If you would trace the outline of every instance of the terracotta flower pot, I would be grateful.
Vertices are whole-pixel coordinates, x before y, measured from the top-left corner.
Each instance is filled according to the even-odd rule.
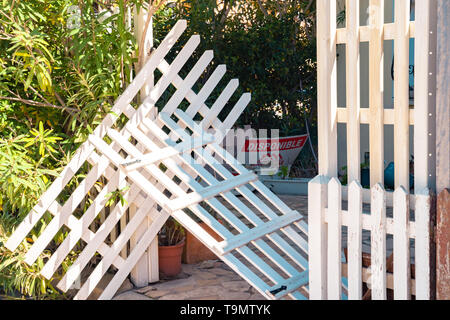
[[[201,262],[206,260],[210,260],[217,259],[217,256],[208,248],[201,242],[192,234],[188,230],[186,233],[186,242],[182,258],[182,262],[188,264],[193,264]],[[224,240],[218,235],[207,225],[203,222],[200,222],[199,225],[201,227],[206,231],[213,237],[218,241]],[[222,222],[219,220],[220,224]]]
[[[162,273],[167,276],[172,277],[178,275],[181,271],[181,258],[185,241],[183,241],[178,244],[173,246],[159,246],[158,250],[159,254],[159,268]]]

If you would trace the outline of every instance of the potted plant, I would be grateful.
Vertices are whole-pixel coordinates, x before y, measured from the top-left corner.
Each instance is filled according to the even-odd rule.
[[[158,248],[159,256],[159,266],[160,272],[166,276],[171,277],[178,275],[181,271],[181,259],[185,242],[185,230],[176,220],[170,217],[163,226],[158,235],[159,250]]]

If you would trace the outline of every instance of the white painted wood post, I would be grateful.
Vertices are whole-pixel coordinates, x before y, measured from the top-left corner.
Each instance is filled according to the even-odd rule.
[[[360,54],[359,49],[360,45],[359,38],[359,17],[360,13],[359,6],[359,1],[346,0],[347,41],[346,54],[346,77],[347,115],[347,152],[348,182],[350,183],[355,180],[360,181],[360,93]]]
[[[308,204],[308,234],[309,245],[308,249],[309,263],[309,290],[310,300],[322,300],[327,299],[327,225],[325,219],[325,210],[327,199],[327,186],[329,178],[322,176],[317,176],[308,183],[308,193],[309,197]]]
[[[386,300],[387,296],[386,285],[386,197],[384,187],[378,183],[372,188],[371,211],[372,220],[371,239],[371,278],[372,300]]]
[[[416,229],[415,250],[415,270],[416,292],[416,300],[430,300],[430,227],[431,229],[430,220],[430,191],[426,188],[417,192],[416,191],[415,222]]]
[[[330,176],[337,176],[338,171],[337,158],[337,85],[336,38],[336,1],[322,0],[317,0],[317,72],[318,76],[317,81],[318,85],[317,89],[318,109],[318,132],[320,133],[318,137],[319,167],[319,174]]]
[[[342,223],[341,200],[341,182],[335,177],[333,177],[328,184],[328,255],[327,259],[328,269],[327,279],[328,287],[328,299],[337,300],[341,300],[342,294],[342,288],[341,277],[342,272],[341,255],[342,251],[341,240],[341,227]]]
[[[147,251],[142,256],[131,273],[131,279],[136,286],[145,286],[150,282],[155,282],[159,280],[158,255],[158,241],[156,236],[154,241],[152,241]],[[142,6],[138,13],[136,7],[134,12],[135,28],[135,36],[138,43],[139,43],[143,35],[148,11]],[[147,31],[146,38],[144,42],[144,47],[139,49],[145,52],[142,64],[143,66],[148,60],[150,51],[153,46],[153,30],[152,26],[153,22],[152,19]],[[130,240],[131,250],[133,250],[133,248],[146,230],[152,223],[148,217],[141,227],[136,232]],[[154,77],[152,73],[141,89],[140,94],[141,101],[144,101],[147,96],[154,85]],[[136,214],[137,209],[135,205],[131,204],[129,209],[130,219]]]
[[[370,8],[370,18],[369,16],[370,30],[369,53],[370,54],[369,65],[369,96],[370,106],[369,108],[370,120],[369,132],[370,136],[369,140],[370,160],[370,186],[372,187],[377,183],[384,184],[384,111],[383,96],[384,86],[383,82],[384,76],[384,53],[383,49],[384,45],[384,0],[370,0],[369,4]]]
[[[349,192],[348,209],[350,222],[348,228],[348,286],[348,296],[349,300],[362,300],[362,204],[363,200],[362,195],[362,187],[359,182],[353,181],[349,187]]]
[[[436,94],[436,49],[437,9],[435,0],[415,0],[415,47],[414,52],[415,56],[414,71],[414,177],[414,190],[421,190],[428,187],[432,187],[435,180],[435,163],[436,157],[435,148],[436,132],[434,123],[436,118],[435,116]]]
[[[395,174],[395,189],[402,185],[409,193],[409,161],[410,157],[409,138],[409,43],[410,39],[409,35],[410,19],[410,0],[395,0],[395,37],[394,41],[395,45],[394,62],[394,112],[395,116],[394,131],[394,152]]]
[[[394,206],[393,210],[394,228],[394,236],[393,240],[394,252],[394,300],[408,300],[411,298],[410,289],[410,251],[409,228],[409,193],[402,187],[398,187],[394,193]]]

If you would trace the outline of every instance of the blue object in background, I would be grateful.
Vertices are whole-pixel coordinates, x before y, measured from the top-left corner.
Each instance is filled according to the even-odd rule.
[[[390,162],[384,171],[384,180],[385,186],[389,188],[394,189],[394,181],[395,175],[394,162]],[[414,176],[410,174],[410,189],[413,187],[414,183]]]

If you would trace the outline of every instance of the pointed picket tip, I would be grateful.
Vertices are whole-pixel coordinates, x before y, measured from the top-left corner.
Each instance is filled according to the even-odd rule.
[[[358,180],[353,180],[350,184],[348,189],[350,193],[355,192],[362,192],[362,186]]]
[[[394,192],[394,197],[401,197],[399,196],[405,197],[409,194],[408,193],[406,190],[403,186],[400,186],[396,188]]]
[[[199,44],[201,40],[201,39],[200,35],[196,34],[194,35],[192,35],[189,39],[189,41],[191,41],[195,43],[195,44]],[[213,51],[211,50],[206,50],[209,51]]]
[[[212,50],[206,50],[203,55],[206,58],[212,59],[214,56],[214,51]]]
[[[415,193],[416,196],[429,196],[430,194],[430,189],[428,187],[424,187],[426,188],[421,189],[416,192]]]
[[[319,185],[328,184],[328,183],[330,179],[329,177],[322,175],[318,175],[312,179],[308,184],[308,185],[312,185],[319,184]]]
[[[230,84],[237,85],[238,87],[239,83],[239,79],[235,78],[231,80],[230,79]]]
[[[174,26],[175,27],[173,28],[178,27],[184,26],[186,29],[187,25],[187,20],[185,19],[181,19],[179,20],[178,20]]]
[[[249,103],[251,100],[251,93],[249,92],[244,93],[241,97],[241,99],[247,103]]]
[[[215,70],[215,72],[217,72],[221,74],[225,74],[227,70],[227,68],[226,64],[221,64],[217,66]]]
[[[329,182],[329,184],[328,182],[329,187],[334,188],[339,188],[341,187],[341,183],[339,179],[336,177],[332,177]]]
[[[374,192],[384,192],[385,190],[382,184],[378,183],[376,183],[373,187],[372,185],[371,191]]]

